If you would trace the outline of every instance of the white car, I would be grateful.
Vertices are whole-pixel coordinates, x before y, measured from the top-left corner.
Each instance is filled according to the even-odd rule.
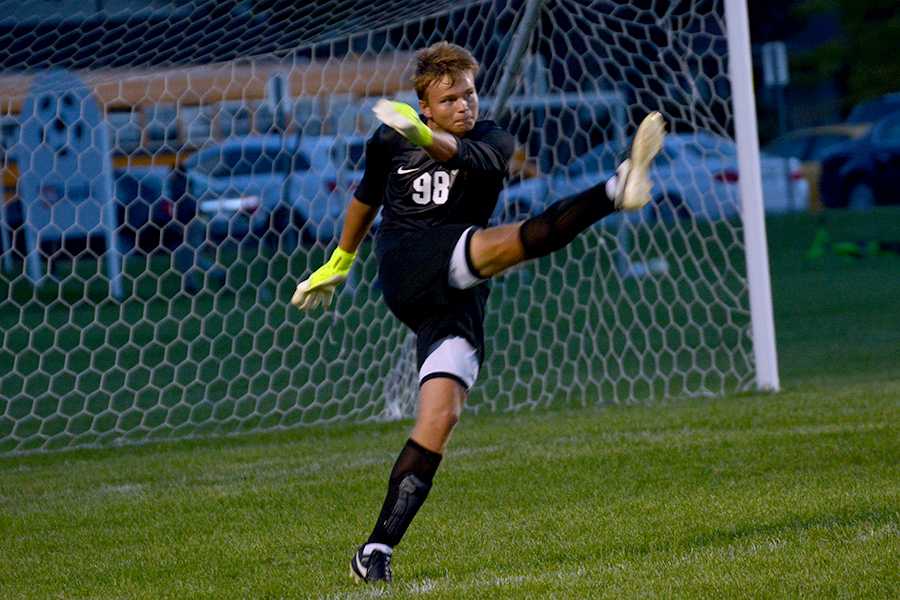
[[[740,213],[736,144],[729,139],[706,132],[688,134],[670,134],[666,137],[663,148],[652,165],[651,176],[654,184],[653,203],[647,208],[647,216],[684,217],[706,220],[729,219]],[[621,153],[612,145],[596,146],[585,155],[545,177],[530,179],[509,187],[501,194],[495,218],[505,223],[538,212],[554,201],[588,188],[612,176]],[[808,209],[809,187],[800,170],[800,162],[792,159],[786,163],[784,159],[760,154],[765,211],[772,213]]]

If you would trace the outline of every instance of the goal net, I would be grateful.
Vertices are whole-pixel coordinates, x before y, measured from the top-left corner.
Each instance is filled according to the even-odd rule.
[[[0,292],[0,453],[409,417],[414,414],[417,385],[413,336],[385,309],[370,238],[362,245],[352,276],[329,311],[303,315],[288,303],[297,282],[325,259],[336,243],[344,209],[364,169],[364,142],[375,126],[370,107],[382,95],[415,103],[410,76],[414,51],[445,38],[470,49],[482,65],[477,80],[483,113],[514,133],[519,147],[493,222],[517,220],[611,175],[640,119],[653,109],[664,113],[671,135],[655,166],[655,201],[637,216],[607,218],[555,255],[527,264],[493,281],[486,326],[489,353],[467,406],[470,411],[508,411],[729,393],[754,386],[754,361],[722,2],[504,1],[358,2],[353,0],[143,3],[122,1],[86,14],[82,3],[62,2],[45,16],[10,4],[11,15],[0,26],[0,125],[4,179]]]

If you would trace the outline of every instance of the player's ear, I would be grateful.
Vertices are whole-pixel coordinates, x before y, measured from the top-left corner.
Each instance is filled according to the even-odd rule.
[[[432,112],[427,100],[427,95],[425,99],[420,99],[419,104],[420,112],[425,115],[426,119],[432,119]]]

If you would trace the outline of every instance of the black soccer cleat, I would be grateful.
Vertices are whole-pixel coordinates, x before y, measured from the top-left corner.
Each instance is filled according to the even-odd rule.
[[[391,547],[380,544],[372,544],[373,547],[368,555],[364,555],[363,552],[367,545],[363,544],[354,554],[351,560],[351,577],[358,583],[392,582],[391,557]]]

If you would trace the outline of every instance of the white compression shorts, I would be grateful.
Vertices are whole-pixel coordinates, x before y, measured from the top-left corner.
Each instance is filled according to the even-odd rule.
[[[472,237],[477,229],[473,226],[464,231],[457,242],[453,250],[450,261],[448,278],[450,286],[459,289],[468,289],[486,280],[478,277],[474,272],[469,251],[469,247]]]
[[[476,350],[465,338],[453,336],[445,338],[434,345],[419,372],[419,379],[420,385],[429,379],[437,377],[448,377],[456,380],[468,390],[474,384],[479,372],[479,364]]]

